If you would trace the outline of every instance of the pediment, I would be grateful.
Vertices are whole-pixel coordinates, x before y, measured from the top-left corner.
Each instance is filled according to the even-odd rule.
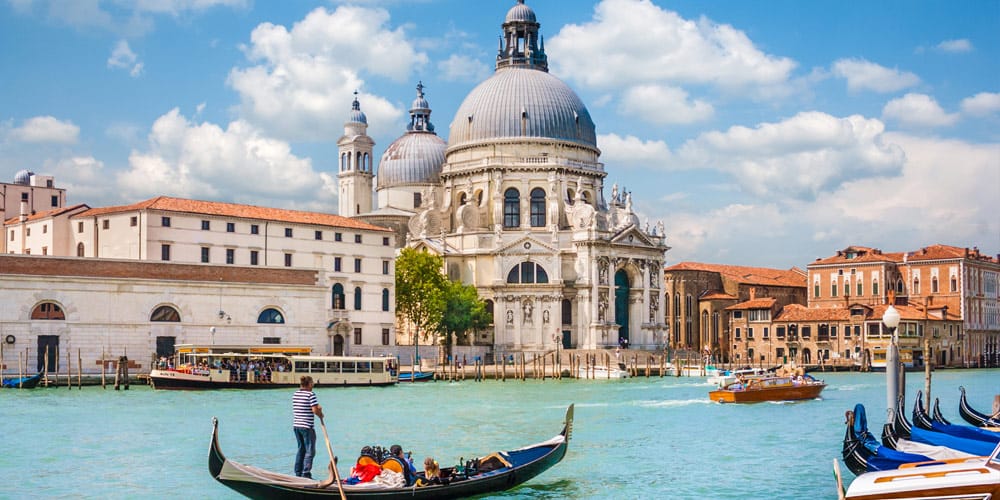
[[[523,236],[498,248],[494,253],[498,255],[550,255],[558,253],[558,249],[540,240],[530,236]]]
[[[610,238],[613,245],[622,245],[640,247],[645,247],[649,248],[658,246],[658,243],[655,242],[635,225],[629,225]]]

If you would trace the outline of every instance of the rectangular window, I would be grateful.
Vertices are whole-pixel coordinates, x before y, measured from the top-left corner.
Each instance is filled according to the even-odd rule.
[[[84,223],[82,222],[78,222],[78,233],[82,233],[84,230]]]
[[[361,272],[361,267],[362,259],[358,258],[356,258],[354,262],[354,272],[359,273]]]
[[[390,238],[388,237],[383,237],[382,242],[383,246],[389,246],[390,244]]]
[[[342,240],[342,233],[336,232],[334,236],[334,240],[337,242],[341,242]]]
[[[235,223],[229,222],[227,222],[226,227],[226,232],[230,233],[234,233],[235,231]]]
[[[389,341],[390,329],[386,328],[382,328],[382,345],[389,345]]]
[[[850,284],[849,282],[845,282],[844,285],[844,295],[845,297],[849,296],[850,292]]]
[[[383,261],[382,265],[383,269],[383,271],[382,271],[384,275],[388,275],[389,273],[390,265],[389,261]]]
[[[357,345],[361,345],[362,343],[362,329],[360,328],[355,328],[354,331],[354,344]]]
[[[250,253],[250,265],[254,266],[258,265],[258,256],[259,254],[257,250],[251,250]]]
[[[785,337],[786,326],[779,326],[777,327],[776,328],[776,335],[778,339],[784,339]]]
[[[43,224],[42,228],[43,230],[43,234],[47,234],[47,224]]]
[[[838,326],[834,325],[830,325],[830,338],[837,338],[838,336]]]
[[[820,296],[820,287],[819,283],[815,283],[817,284],[814,284],[814,298],[819,298]]]
[[[253,223],[250,227],[250,234],[256,235],[259,234],[259,225]]]
[[[801,332],[801,336],[803,339],[807,339],[811,338],[811,326],[802,326],[800,332]]]
[[[54,207],[58,207],[59,205],[59,200],[58,196],[53,195],[52,197],[51,195],[51,206]]]
[[[838,295],[838,290],[837,283],[833,282],[832,284],[831,282],[831,297],[837,297]]]
[[[10,241],[14,241],[15,235],[15,233],[12,229],[10,232]]]
[[[857,284],[857,296],[862,296],[863,294],[863,283],[860,281],[858,281]]]
[[[734,338],[738,340],[741,339],[741,328],[736,326],[734,334]]]
[[[281,343],[280,338],[281,337],[263,337],[262,342],[262,344],[279,344]]]
[[[109,219],[104,219],[102,222],[102,227],[104,230],[108,230],[110,226],[110,222]]]
[[[284,263],[285,267],[291,267],[292,265],[292,254],[290,253],[285,253],[284,256]]]
[[[293,237],[293,232],[292,228],[285,228],[284,233],[286,238],[287,237]]]
[[[47,247],[43,246],[42,249],[42,255],[47,255]]]
[[[422,202],[421,193],[417,192],[418,193],[413,193],[413,208],[418,208],[420,207]]]
[[[29,227],[25,229],[25,235],[29,237],[31,236],[31,228]]]
[[[136,227],[137,225],[137,221],[138,217],[137,216],[134,216],[130,217],[130,227]]]
[[[335,257],[334,260],[334,271],[339,273],[342,269],[342,258],[340,257]]]
[[[235,249],[226,249],[226,264],[234,264],[235,260]]]
[[[752,340],[754,337],[754,331],[753,327],[748,327],[747,330],[747,340]]]
[[[210,230],[210,221],[206,220],[202,220],[201,223],[201,229],[204,230]]]
[[[162,245],[161,246],[161,260],[164,261],[170,261],[170,245],[168,244],[164,244]]]
[[[769,333],[769,327],[763,327],[763,337],[764,339],[768,339],[770,338]]]
[[[322,240],[323,238],[323,234],[321,230],[316,230],[314,236],[315,240]]]
[[[210,248],[208,247],[201,247],[201,262],[204,263],[209,263],[210,261]]]
[[[872,285],[872,295],[877,296],[878,296],[879,292],[879,289],[878,282],[873,282]]]
[[[740,310],[736,310],[732,312],[734,320],[735,319],[740,319],[744,316],[742,316],[742,311]]]
[[[161,217],[161,226],[164,227],[171,227],[171,218],[169,217]]]
[[[362,243],[362,236],[361,234],[357,234],[354,239],[355,241],[355,243]]]

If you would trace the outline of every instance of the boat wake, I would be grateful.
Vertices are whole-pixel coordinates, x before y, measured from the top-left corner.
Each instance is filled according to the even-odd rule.
[[[636,401],[634,404],[641,407],[658,408],[685,407],[685,406],[698,405],[712,404],[712,401],[701,399],[690,399],[686,400],[654,400]]]

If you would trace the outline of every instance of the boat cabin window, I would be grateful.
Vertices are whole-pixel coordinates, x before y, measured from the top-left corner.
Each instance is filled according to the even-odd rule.
[[[310,364],[310,372],[315,373],[323,373],[325,370],[325,363],[321,361],[311,361]]]
[[[308,373],[309,371],[309,363],[305,361],[296,361],[294,367],[296,372]]]
[[[342,367],[343,372],[347,373],[351,373],[355,372],[355,362],[351,361],[344,361],[342,364],[343,369]]]
[[[329,373],[339,373],[341,370],[340,362],[336,362],[327,362],[326,365],[326,372]]]

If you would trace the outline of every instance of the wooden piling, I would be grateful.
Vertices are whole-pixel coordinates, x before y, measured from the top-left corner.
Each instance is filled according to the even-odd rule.
[[[22,367],[22,356],[20,352],[19,351],[18,355],[19,387],[17,388],[21,388],[22,383],[24,376],[24,371]]]
[[[78,390],[82,390],[82,354],[80,349],[78,347],[78,372],[77,376]]]
[[[67,359],[66,357],[67,365],[67,389],[71,389],[72,378],[71,375],[72,371],[71,370],[71,360],[72,362],[71,352],[69,348],[67,348]]]
[[[101,361],[101,385],[102,389],[106,389],[106,356],[104,350],[102,346]]]
[[[49,350],[46,346],[45,352],[43,356],[43,364],[44,362],[43,371],[43,375],[45,382],[45,386],[48,387],[49,383],[48,376],[48,372],[47,372],[49,364]],[[27,360],[27,355],[26,358]]]

